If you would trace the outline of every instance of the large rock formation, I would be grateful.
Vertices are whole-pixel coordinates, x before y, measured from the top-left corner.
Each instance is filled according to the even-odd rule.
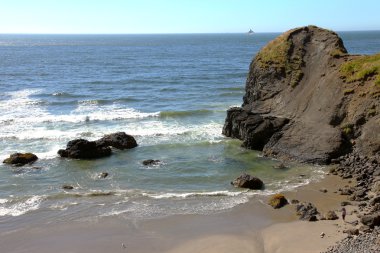
[[[380,90],[380,54],[372,56],[356,56],[348,55],[342,41],[336,33],[313,26],[308,26],[288,31],[267,44],[256,56],[250,66],[249,74],[246,83],[246,93],[244,97],[242,107],[229,108],[223,131],[224,135],[243,140],[243,146],[252,149],[263,150],[264,154],[287,159],[292,159],[321,164],[328,163],[333,159],[350,152],[354,144],[363,154],[372,155],[380,151],[380,108],[379,104]]]

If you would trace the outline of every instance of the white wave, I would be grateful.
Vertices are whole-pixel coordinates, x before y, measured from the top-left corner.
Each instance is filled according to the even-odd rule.
[[[0,199],[0,204],[3,204],[8,202],[8,200],[6,199]]]
[[[33,196],[29,198],[22,202],[16,202],[15,204],[7,205],[9,201],[0,205],[0,216],[19,216],[31,211],[36,210],[38,209],[40,205],[44,198],[41,196]]]
[[[244,191],[240,192],[220,191],[212,191],[210,192],[199,192],[179,193],[165,193],[155,194],[143,193],[143,196],[151,197],[151,198],[156,199],[160,199],[179,198],[183,198],[209,196],[209,197],[216,196],[230,196],[232,197],[240,195],[245,192]]]
[[[21,124],[32,124],[61,122],[74,123],[93,121],[121,120],[126,119],[137,119],[149,117],[158,117],[160,112],[155,112],[151,113],[141,112],[132,108],[125,108],[117,104],[107,105],[99,105],[95,100],[85,101],[81,101],[76,109],[67,114],[59,115],[51,114],[45,107],[41,106],[41,101],[37,99],[31,98],[31,95],[41,93],[42,90],[38,89],[25,89],[20,91],[4,93],[11,98],[0,101],[0,109],[2,113],[0,116],[0,123],[7,125],[17,126]]]

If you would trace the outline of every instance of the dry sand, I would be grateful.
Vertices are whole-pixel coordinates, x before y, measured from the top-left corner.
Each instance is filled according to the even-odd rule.
[[[322,251],[345,236],[341,231],[348,225],[341,220],[312,222],[298,221],[295,212],[295,205],[290,205],[276,210],[265,204],[268,197],[260,197],[238,206],[227,212],[209,215],[182,215],[142,221],[129,221],[115,217],[85,222],[65,223],[59,223],[49,226],[21,228],[16,231],[7,231],[0,227],[0,252],[8,253],[35,252],[41,253],[60,252],[72,253],[77,252],[85,253],[116,252],[149,252],[214,253],[234,252],[271,253],[283,253],[292,252],[309,253]],[[331,210],[340,210],[340,202],[346,198],[333,192],[346,183],[336,176],[329,176],[318,183],[313,183],[291,192],[284,193],[288,199],[313,202],[321,213]],[[326,188],[329,192],[321,193],[320,188]],[[324,237],[319,237],[322,232],[326,233]],[[347,217],[348,220],[353,219],[352,215]]]

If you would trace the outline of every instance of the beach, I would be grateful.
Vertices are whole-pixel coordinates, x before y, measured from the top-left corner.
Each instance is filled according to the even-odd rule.
[[[58,223],[50,225],[17,228],[12,231],[5,231],[1,229],[0,243],[4,252],[14,253],[29,252],[108,252],[202,252],[206,253],[223,252],[283,253],[288,252],[320,252],[347,236],[341,231],[350,225],[343,222],[341,218],[334,221],[319,221],[315,222],[299,221],[295,213],[295,205],[288,205],[280,209],[274,209],[266,203],[268,197],[258,197],[225,212],[208,215],[179,215],[162,218],[139,221],[130,221],[114,217],[98,219],[88,222]],[[283,193],[289,199],[295,199],[314,203],[321,213],[334,209],[339,215],[340,202],[347,198],[333,192],[348,183],[336,176],[328,175],[322,181],[303,186],[293,191]],[[349,214],[345,220],[349,221],[355,218]],[[327,189],[325,193],[319,189]],[[319,236],[323,231],[324,237]]]

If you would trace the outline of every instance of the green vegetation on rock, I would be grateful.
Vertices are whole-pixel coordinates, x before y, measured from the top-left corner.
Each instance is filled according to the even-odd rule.
[[[352,82],[359,81],[363,82],[369,80],[374,80],[374,84],[378,87],[380,87],[380,53],[375,55],[363,56],[359,56],[342,64],[340,68],[340,72],[343,78],[348,82]]]
[[[291,34],[291,31],[281,35],[267,44],[267,45],[260,50],[256,57],[256,62],[258,66],[265,69],[274,68],[278,71],[283,73],[287,77],[289,77],[289,83],[292,88],[296,87],[302,78],[303,74],[301,68],[303,64],[303,53],[301,49],[296,50],[290,38]]]
[[[282,68],[286,66],[287,64],[288,53],[290,49],[291,45],[291,43],[288,39],[288,34],[284,34],[271,41],[258,53],[256,58],[258,63],[260,64],[260,67],[265,68],[273,67],[278,68]]]
[[[269,199],[268,204],[274,208],[277,209],[282,207],[289,203],[283,194],[275,194]]]

